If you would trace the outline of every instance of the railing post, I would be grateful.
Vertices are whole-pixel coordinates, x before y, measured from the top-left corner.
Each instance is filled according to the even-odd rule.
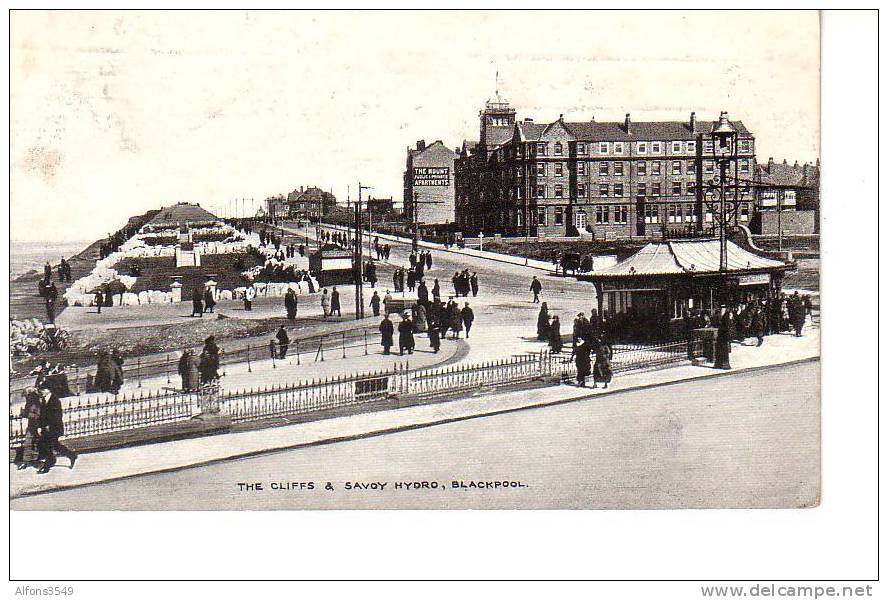
[[[169,353],[166,353],[165,369],[166,371],[166,383],[169,384],[171,383],[170,374],[170,357]]]
[[[346,348],[345,337],[345,333],[344,331],[341,335],[342,356],[342,358],[346,358]]]
[[[247,355],[248,373],[252,373],[251,364],[251,355],[250,357],[251,351],[251,346],[248,342],[247,349]]]
[[[364,343],[364,352],[365,356],[368,355],[368,341],[367,330],[365,329],[363,333]]]
[[[298,339],[295,343],[295,348],[297,361],[297,365],[301,365],[300,352]]]
[[[137,374],[138,388],[142,388],[141,376],[140,361],[140,357],[137,357]]]

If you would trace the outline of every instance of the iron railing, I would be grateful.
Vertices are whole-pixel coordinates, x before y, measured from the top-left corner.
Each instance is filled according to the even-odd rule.
[[[234,424],[278,417],[303,415],[347,407],[359,407],[400,397],[415,401],[446,397],[475,390],[515,385],[550,377],[566,382],[576,376],[574,357],[569,353],[553,354],[546,350],[483,363],[411,370],[407,364],[400,364],[389,370],[315,380],[289,385],[274,385],[235,391],[221,391],[216,387],[209,387],[197,392],[166,391],[110,396],[74,396],[62,399],[66,438],[89,436],[187,420],[201,413],[218,413],[229,417]],[[700,355],[700,341],[677,341],[649,346],[615,346],[611,363],[614,374],[660,369],[685,362]],[[26,422],[11,406],[10,413],[10,445],[19,446],[24,438]]]

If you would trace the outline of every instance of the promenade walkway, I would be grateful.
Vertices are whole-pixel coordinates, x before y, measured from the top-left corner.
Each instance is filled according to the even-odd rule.
[[[607,390],[561,385],[540,389],[497,392],[485,395],[382,411],[364,413],[293,425],[118,449],[82,455],[73,471],[64,467],[64,458],[48,475],[38,476],[33,470],[17,471],[10,465],[11,498],[136,476],[142,474],[169,471],[268,452],[377,435],[507,412],[581,400],[589,400],[626,390],[652,388],[652,393],[657,395],[659,387],[676,382],[722,375],[817,359],[819,355],[819,328],[810,325],[802,338],[786,335],[768,337],[763,348],[735,345],[731,356],[733,371],[715,370],[707,366],[682,366],[656,371],[632,373],[616,378]],[[713,394],[711,404],[718,405],[718,396]]]

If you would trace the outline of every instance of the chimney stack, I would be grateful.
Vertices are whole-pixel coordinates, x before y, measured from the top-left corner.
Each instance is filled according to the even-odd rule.
[[[626,113],[625,118],[625,125],[624,123],[625,129],[627,134],[631,134],[631,124],[630,113]]]
[[[533,118],[525,117],[524,120],[524,122],[532,123],[533,121],[534,123]]]
[[[690,120],[689,124],[691,132],[695,134],[696,126],[696,114],[693,110],[690,115]]]
[[[422,151],[426,148],[425,140],[418,140],[416,143],[416,147],[417,151]]]

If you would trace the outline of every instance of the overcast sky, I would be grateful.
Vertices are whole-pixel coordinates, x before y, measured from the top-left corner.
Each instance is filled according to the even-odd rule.
[[[235,198],[262,199],[306,184],[331,189],[344,203],[348,185],[354,198],[357,181],[373,186],[372,195],[401,199],[406,148],[419,139],[442,140],[451,148],[478,134],[478,111],[495,92],[495,71],[500,71],[500,90],[522,117],[551,122],[563,112],[566,120],[621,120],[628,111],[634,120],[686,120],[693,109],[700,119],[715,119],[721,109],[744,122],[757,138],[758,160],[814,161],[819,155],[819,23],[817,13],[596,12],[544,13],[368,12],[231,12],[67,13],[14,12],[11,18],[12,106],[12,239],[92,239],[119,228],[129,216],[180,201],[197,202],[212,210]]]

